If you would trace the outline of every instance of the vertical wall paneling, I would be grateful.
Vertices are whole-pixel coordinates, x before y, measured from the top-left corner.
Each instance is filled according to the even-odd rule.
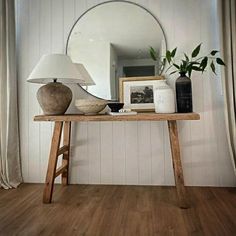
[[[88,126],[88,137],[87,141],[88,149],[89,171],[89,183],[94,184],[99,184],[101,181],[101,166],[100,139],[100,126],[101,126],[100,122],[90,122]]]
[[[65,45],[64,44],[64,12],[63,5],[64,7],[63,0],[51,0],[51,26],[51,31],[52,49],[51,47],[52,53],[63,53]]]
[[[144,121],[139,121],[138,124],[138,148],[139,168],[139,184],[144,185],[150,184],[151,183],[152,175],[152,170],[151,141],[151,136],[150,123],[152,122]]]
[[[74,21],[76,21],[87,9],[87,1],[85,0],[74,0],[74,6],[75,4],[74,11],[75,15],[74,16]]]
[[[125,163],[126,169],[126,183],[132,185],[136,184],[136,186],[139,182],[139,168],[138,149],[138,123],[137,121],[133,122],[134,121],[130,122],[125,122],[126,140],[124,148],[125,148],[126,154],[126,165]]]
[[[82,122],[72,124],[71,157],[70,167],[71,171],[70,179],[71,183],[118,184],[135,184],[173,185],[174,181],[168,131],[166,122]],[[19,104],[22,168],[25,182],[43,182],[46,172],[52,128],[52,124],[47,122],[39,123],[33,121],[33,116],[41,112],[36,97],[36,93],[39,85],[26,83],[26,79],[34,66],[42,55],[48,53],[65,53],[68,34],[72,26],[81,14],[89,8],[104,1],[102,0],[41,0],[37,1],[23,0],[17,0],[17,33]],[[226,138],[223,110],[224,111],[220,80],[220,74],[215,78],[212,73],[205,73],[204,75],[196,74],[192,76],[194,110],[201,114],[201,121],[178,122],[182,158],[185,180],[188,185],[236,186]],[[202,53],[207,53],[212,49],[219,49],[219,40],[217,36],[217,29],[216,0],[181,0],[177,1],[169,0],[135,0],[134,2],[143,6],[152,12],[162,24],[167,38],[168,48],[172,49],[177,46],[179,54],[186,52],[190,53],[194,46],[202,42]],[[74,105],[75,99],[89,97],[78,85],[70,86],[73,92],[73,100],[68,112],[76,112]],[[171,77],[172,82],[178,75]]]
[[[87,0],[86,3],[87,9],[88,9],[98,4],[99,2],[100,4],[99,0]]]
[[[101,128],[100,133],[101,131],[101,137],[100,141],[101,145],[101,183],[104,184],[112,184],[113,162],[112,164],[113,156],[113,143],[112,126],[112,122],[101,122]]]
[[[72,129],[73,127],[72,134],[72,145],[71,166],[71,175],[70,177],[71,183],[79,183],[88,184],[89,182],[89,166],[88,145],[88,127],[87,122],[81,122],[77,124],[73,124]]]
[[[164,147],[163,133],[163,129],[168,127],[164,126],[165,122],[151,122],[150,128],[151,128],[150,140],[151,146],[151,154],[152,162],[151,160],[152,167],[151,165],[152,170],[151,171],[152,174],[151,179],[152,177],[151,183],[154,185],[164,185],[165,183],[165,155],[164,151],[165,145]]]
[[[125,122],[113,122],[112,128],[113,138],[112,136],[113,147],[112,151],[113,163],[113,175],[112,177],[113,183],[118,184],[125,184],[125,180],[126,178],[125,174],[126,166],[125,168],[126,160],[125,145],[126,141],[125,134],[126,133],[125,126]]]

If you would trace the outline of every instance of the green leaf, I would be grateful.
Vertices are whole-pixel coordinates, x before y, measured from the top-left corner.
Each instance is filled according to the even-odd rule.
[[[184,53],[186,60],[187,61],[189,61],[189,57],[185,54],[187,53]]]
[[[174,57],[176,53],[177,49],[177,46],[176,48],[172,50],[171,55],[171,57]]]
[[[185,70],[187,69],[187,61],[183,60],[182,61],[182,69]]]
[[[225,65],[225,64],[221,58],[216,58],[216,60],[217,64],[222,65],[226,66]]]
[[[202,71],[202,69],[201,68],[196,66],[192,66],[192,70],[198,71]]]
[[[154,48],[152,47],[150,47],[149,51],[151,58],[155,61],[157,61],[156,54],[156,52]]]
[[[191,78],[192,70],[193,69],[189,69],[188,71],[188,75],[190,79]]]
[[[193,50],[192,54],[192,58],[196,57],[199,53],[200,52],[201,44],[200,44]]]
[[[181,69],[180,68],[177,64],[173,63],[173,67],[174,65],[177,69]]]
[[[216,50],[212,50],[210,54],[213,56],[217,55],[216,54],[216,53],[220,52]]]
[[[213,73],[216,74],[214,62],[213,64],[213,60],[210,65],[211,68]]]
[[[171,53],[168,49],[166,52],[166,58],[169,64],[171,61]]]
[[[200,65],[202,72],[204,71],[207,65],[208,59],[208,57],[204,57],[200,64]]]
[[[163,67],[166,63],[166,58],[164,58],[161,63],[162,63]]]
[[[169,74],[171,75],[177,72],[177,70],[172,72]]]

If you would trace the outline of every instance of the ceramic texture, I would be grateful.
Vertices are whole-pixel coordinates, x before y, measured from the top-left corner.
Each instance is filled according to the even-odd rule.
[[[169,86],[164,81],[154,90],[154,94],[155,112],[158,113],[174,113],[175,111],[175,97],[173,89]]]
[[[182,113],[188,113],[193,111],[192,102],[192,92],[191,79],[184,75],[181,75],[176,81],[176,94],[177,108],[177,112]]]
[[[77,109],[81,112],[86,115],[94,115],[102,111],[106,106],[107,105],[107,101],[105,100],[87,99],[79,99],[75,101],[75,105]]]
[[[69,106],[71,102],[72,98],[72,94],[71,89],[61,83],[57,82],[52,82],[40,87],[37,93],[37,98],[40,105],[45,115],[60,115],[65,113]]]
[[[124,104],[124,103],[115,102],[113,103],[109,103],[107,104],[108,106],[111,110],[111,112],[119,112],[119,110],[123,108]]]

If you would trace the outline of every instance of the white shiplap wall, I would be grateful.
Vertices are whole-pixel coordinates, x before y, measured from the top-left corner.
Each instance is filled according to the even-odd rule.
[[[119,184],[166,185],[172,185],[174,182],[169,142],[166,124],[162,122],[83,122],[72,125],[72,132],[71,183]],[[16,0],[17,13],[18,49],[19,102],[21,141],[22,168],[25,182],[43,182],[46,171],[52,128],[52,124],[46,122],[42,123],[33,122],[33,116],[41,112],[40,108],[36,99],[36,92],[39,87],[38,85],[26,83],[26,78],[41,56],[46,53],[65,53],[66,40],[70,29],[77,18],[87,9],[103,1],[91,0]],[[224,123],[223,100],[220,84],[220,78],[214,79],[212,74],[207,73],[203,76],[198,74],[193,76],[194,109],[201,114],[201,121],[194,121],[178,122],[181,144],[183,168],[187,185],[235,186],[236,182],[231,163],[228,150]],[[143,6],[156,15],[165,30],[169,48],[179,47],[179,51],[189,51],[200,42],[203,42],[203,49],[206,53],[215,48],[219,48],[216,23],[217,19],[214,0],[136,0],[135,2]],[[86,95],[75,85],[73,88],[74,98]],[[72,103],[70,111],[74,110]]]

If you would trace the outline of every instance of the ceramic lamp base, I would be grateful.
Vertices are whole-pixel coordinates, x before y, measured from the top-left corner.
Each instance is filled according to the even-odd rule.
[[[71,89],[61,83],[57,82],[52,82],[40,87],[37,93],[37,98],[40,105],[45,115],[60,115],[65,113],[69,106],[71,102],[72,98],[72,94]]]

